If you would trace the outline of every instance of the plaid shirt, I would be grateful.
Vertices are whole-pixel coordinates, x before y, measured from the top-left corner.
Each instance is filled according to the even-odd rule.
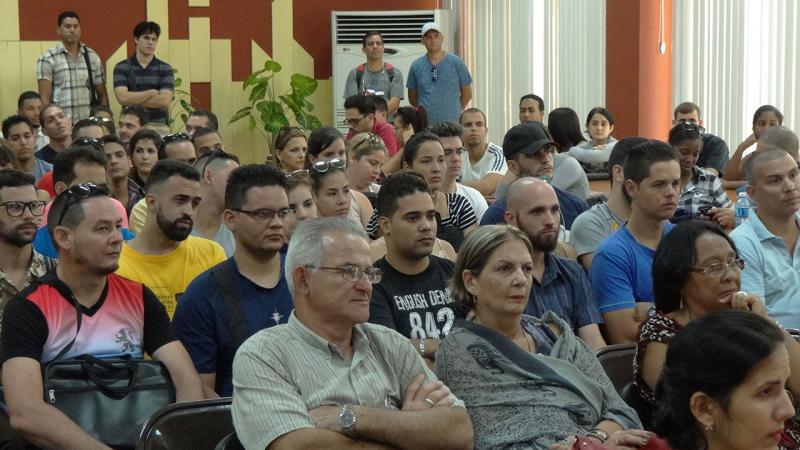
[[[19,294],[20,290],[18,289],[9,281],[6,273],[0,270],[0,332],[2,324],[2,314],[9,300]],[[47,271],[47,266],[44,256],[32,249],[33,255],[26,274],[25,282],[27,287],[35,278],[44,275]]]
[[[710,206],[724,208],[728,208],[732,206],[727,194],[718,177],[695,166],[693,169],[693,174],[692,178],[682,191],[680,197],[678,204],[678,208],[682,208],[693,214],[699,214],[699,207]]]
[[[79,53],[76,58],[72,58],[62,43],[60,43],[54,47],[49,49],[37,59],[37,80],[51,80],[53,88],[53,103],[58,104],[70,118],[73,123],[90,116],[91,93],[88,81],[88,72],[85,60],[84,53],[88,51],[93,80],[92,87],[105,83],[105,78],[102,61],[95,51],[89,48],[84,44],[80,44]]]

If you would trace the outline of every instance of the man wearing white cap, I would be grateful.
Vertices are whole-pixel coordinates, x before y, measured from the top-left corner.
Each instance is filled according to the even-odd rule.
[[[472,80],[467,68],[462,59],[451,53],[445,52],[442,48],[444,37],[441,33],[441,25],[436,22],[428,22],[421,29],[421,39],[427,50],[427,54],[417,59],[412,63],[407,80],[408,100],[414,106],[423,106],[427,109],[429,122],[433,124],[446,121],[457,122],[462,111],[472,98],[471,84]]]

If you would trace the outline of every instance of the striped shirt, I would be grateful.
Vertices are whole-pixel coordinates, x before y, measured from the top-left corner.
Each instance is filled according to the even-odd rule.
[[[91,90],[90,92],[89,76],[84,55],[88,51],[92,74],[92,87],[105,83],[105,78],[102,61],[95,51],[89,48],[84,44],[80,44],[78,55],[73,59],[61,42],[48,50],[38,58],[36,74],[38,80],[48,80],[52,82],[52,103],[58,104],[73,123],[90,116]]]
[[[461,169],[461,182],[479,181],[489,174],[494,173],[504,175],[507,171],[507,166],[502,147],[492,143],[488,143],[485,152],[479,161],[473,165],[470,161],[469,157],[465,155]]]
[[[353,356],[348,361],[335,345],[317,334],[301,322],[293,311],[287,324],[275,326],[258,332],[245,342],[236,353],[233,365],[233,421],[238,436],[245,448],[265,449],[277,438],[293,430],[316,427],[308,411],[324,405],[356,404],[374,408],[401,409],[406,388],[418,374],[425,373],[428,381],[436,381],[436,377],[404,336],[386,327],[367,323],[353,326]],[[454,406],[464,407],[463,401],[457,399]]]
[[[125,87],[131,92],[138,92],[153,89],[160,91],[174,91],[174,75],[170,65],[154,57],[146,67],[142,67],[134,55],[116,64],[113,73],[114,88]],[[168,113],[166,109],[145,108],[147,112],[149,122],[165,124]]]
[[[463,230],[478,222],[476,215],[468,199],[460,194],[452,193],[445,193],[448,209],[448,217],[442,218],[440,225],[441,228],[448,226],[457,228]],[[366,228],[367,233],[373,240],[378,238],[379,222],[376,208],[373,213]]]

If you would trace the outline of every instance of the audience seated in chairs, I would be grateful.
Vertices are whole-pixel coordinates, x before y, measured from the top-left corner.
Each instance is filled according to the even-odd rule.
[[[592,350],[577,337],[565,321],[549,311],[540,319],[522,314],[529,297],[533,267],[530,242],[523,232],[506,224],[480,227],[467,238],[459,254],[451,287],[451,295],[464,308],[475,313],[471,320],[457,321],[439,348],[436,359],[436,372],[458,397],[464,399],[475,429],[475,448],[516,447],[546,448],[570,436],[580,435],[609,444],[640,446],[650,435],[641,430],[635,411],[625,404],[604,372]]]
[[[655,297],[655,307],[651,309],[647,320],[642,324],[636,358],[633,367],[636,387],[640,395],[652,407],[658,404],[653,392],[663,368],[665,356],[677,332],[698,318],[717,311],[729,309],[743,310],[764,317],[768,317],[761,300],[756,296],[741,291],[741,269],[744,264],[730,238],[715,225],[699,221],[690,221],[678,225],[659,245],[653,264],[653,286]],[[800,368],[800,346],[788,332],[782,333],[791,361]],[[788,385],[793,392],[800,390],[800,375],[795,374]],[[792,422],[794,429],[800,430],[797,423]]]

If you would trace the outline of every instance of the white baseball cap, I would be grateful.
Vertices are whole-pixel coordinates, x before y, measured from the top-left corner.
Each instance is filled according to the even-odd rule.
[[[441,33],[441,27],[439,23],[437,22],[429,22],[425,24],[424,24],[421,31],[421,37],[425,35],[428,31],[433,30],[437,31]]]

